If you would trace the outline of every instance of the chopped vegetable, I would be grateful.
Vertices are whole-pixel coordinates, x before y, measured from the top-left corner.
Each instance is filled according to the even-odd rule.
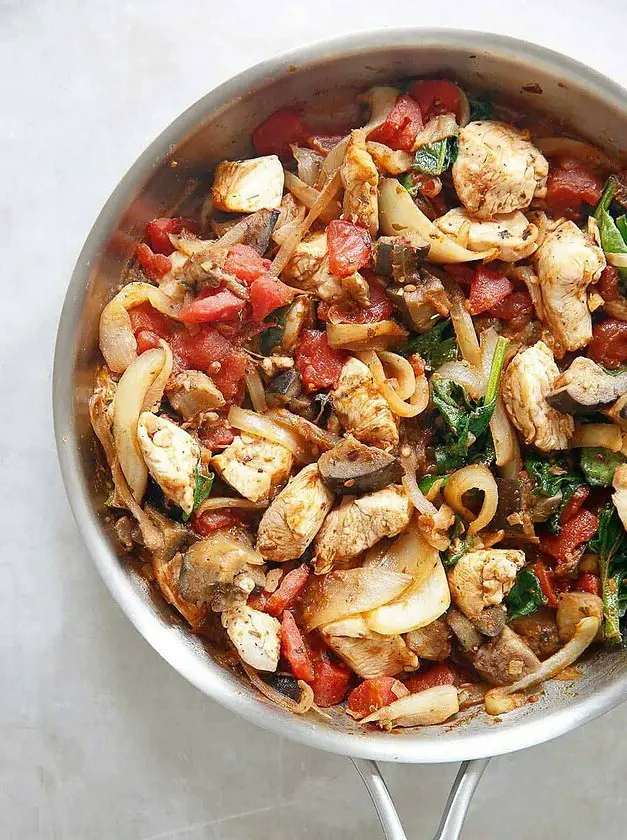
[[[616,191],[616,182],[611,176],[606,183],[595,211],[594,217],[598,225],[601,245],[606,254],[618,254],[627,255],[627,241],[624,237],[610,212],[610,207]],[[619,273],[623,282],[627,281],[627,268],[619,268]]]
[[[285,306],[291,302],[297,293],[297,291],[269,274],[265,274],[252,281],[250,289],[250,298],[253,320],[261,321],[274,311]]]
[[[408,94],[419,104],[423,119],[426,123],[429,118],[445,113],[452,113],[458,116],[461,102],[460,90],[456,84],[446,80],[421,80],[411,84],[408,89]]]
[[[346,221],[332,220],[327,227],[327,237],[329,257],[329,268],[332,273],[341,277],[350,275],[369,263],[372,245],[370,236],[365,229]]]
[[[530,453],[525,460],[525,468],[536,485],[532,492],[536,495],[542,495],[549,498],[559,497],[560,501],[556,509],[549,517],[547,521],[547,526],[552,533],[559,533],[561,515],[573,494],[584,482],[580,475],[570,470],[560,458],[545,458],[535,453]]]
[[[543,551],[557,559],[558,563],[569,563],[573,558],[575,550],[592,538],[597,531],[599,523],[599,517],[587,510],[581,510],[567,523],[567,527],[562,529],[559,534],[544,535],[540,539],[540,546]]]
[[[450,319],[439,320],[427,333],[412,336],[407,344],[396,352],[407,357],[417,352],[427,367],[431,369],[436,369],[446,362],[458,359],[458,348],[452,323]]]
[[[609,370],[619,369],[627,359],[627,323],[617,320],[609,319],[594,325],[592,339],[588,345],[587,351],[589,357]]]
[[[235,275],[239,279],[244,281],[251,282],[260,277],[268,271],[271,265],[270,261],[262,258],[256,250],[248,245],[242,244],[237,244],[229,249],[224,268],[225,272]]]
[[[360,719],[385,706],[390,704],[400,697],[409,693],[406,687],[393,676],[384,676],[365,680],[352,690],[347,701],[347,710],[356,718]]]
[[[141,243],[136,247],[135,255],[138,261],[145,273],[150,279],[157,280],[161,278],[170,272],[172,268],[172,263],[169,257],[159,253],[155,254],[147,244]]]
[[[348,667],[336,659],[317,634],[311,634],[307,637],[310,654],[314,669],[314,678],[310,684],[313,690],[315,703],[323,709],[341,702],[346,695],[352,673]]]
[[[178,234],[185,230],[191,233],[196,234],[199,228],[198,223],[193,220],[178,217],[172,218],[165,217],[151,220],[148,224],[146,230],[146,234],[149,240],[153,253],[169,256],[175,249],[170,239],[170,234]]]
[[[291,144],[300,145],[306,142],[310,132],[298,114],[293,109],[285,108],[275,112],[264,122],[255,129],[252,134],[252,141],[257,155],[270,155],[275,154],[285,161],[292,158]]]
[[[329,346],[326,333],[315,330],[305,330],[296,353],[296,366],[307,391],[311,392],[324,388],[336,387],[347,355],[344,351],[334,349]]]
[[[470,112],[470,121],[485,120],[492,120],[494,117],[494,106],[488,101],[481,98],[469,98]]]
[[[510,280],[501,274],[484,266],[478,266],[471,283],[469,302],[469,310],[472,315],[476,315],[491,309],[506,299],[513,291],[513,285]]]
[[[246,301],[238,297],[228,290],[224,289],[214,294],[199,298],[182,308],[179,317],[183,322],[193,324],[222,321],[229,321],[236,318],[246,305]]]
[[[548,571],[543,560],[538,560],[533,566],[533,570],[538,580],[544,597],[548,606],[554,608],[558,606],[557,594],[553,583],[554,577],[553,573]]]
[[[190,517],[200,506],[210,494],[214,478],[213,472],[206,475],[197,470],[195,476],[195,485],[193,499],[193,507],[191,513],[183,513],[183,521],[187,521]]]
[[[394,150],[411,151],[416,136],[423,126],[421,110],[412,97],[408,96],[401,96],[393,107],[384,123],[373,130],[368,136],[368,140],[384,144]]]
[[[570,159],[561,161],[559,165],[550,168],[547,184],[546,204],[556,213],[563,215],[575,215],[580,212],[582,203],[594,206],[599,202],[603,189],[602,180],[580,161]]]
[[[547,602],[544,595],[538,578],[531,569],[525,568],[518,572],[515,583],[505,599],[509,621],[531,614]]]
[[[449,137],[429,144],[422,146],[416,151],[414,159],[413,168],[418,171],[426,175],[438,176],[450,168],[455,161],[458,151],[458,143],[456,137]]]
[[[310,573],[310,569],[307,564],[303,564],[289,572],[283,577],[277,590],[271,595],[266,604],[265,611],[276,617],[280,616],[284,611],[292,608],[295,602],[306,586]]]
[[[609,449],[598,447],[584,448],[580,449],[580,466],[586,480],[591,486],[603,487],[607,487],[611,486],[614,473],[617,466],[626,462],[627,460],[620,452],[613,452]]]
[[[289,610],[284,610],[281,627],[281,652],[289,664],[292,672],[296,678],[311,683],[315,680],[314,669],[311,659],[293,615]]]
[[[624,615],[627,609],[627,536],[613,504],[608,503],[600,512],[597,534],[589,541],[588,550],[598,555],[604,610],[604,628],[606,640],[619,644],[621,640],[619,621]]]

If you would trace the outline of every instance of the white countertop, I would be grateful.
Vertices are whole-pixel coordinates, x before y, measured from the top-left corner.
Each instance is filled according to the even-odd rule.
[[[379,840],[380,830],[362,784],[347,760],[280,741],[222,709],[182,680],[136,633],[109,596],[82,546],[66,503],[53,442],[50,391],[53,343],[60,309],[74,261],[98,211],[127,167],[172,118],[213,86],[255,62],[302,43],[355,30],[398,25],[449,25],[514,34],[570,54],[626,84],[627,68],[622,38],[627,22],[624,0],[519,3],[397,0],[393,5],[319,0],[314,4],[280,0],[266,5],[242,0],[238,3],[92,0],[1,0],[0,5],[1,167],[0,216],[3,232],[3,322],[0,334],[0,464],[3,496],[0,607],[0,836],[5,840],[238,840],[242,838]],[[625,836],[627,755],[624,751],[627,708],[622,708],[554,743],[492,761],[478,791],[463,834],[466,840],[546,838],[619,840]],[[388,766],[385,771],[411,838],[431,837],[456,768],[451,766]]]

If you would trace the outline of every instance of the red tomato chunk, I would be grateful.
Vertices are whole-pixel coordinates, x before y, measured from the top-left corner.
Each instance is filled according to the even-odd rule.
[[[154,219],[149,222],[146,229],[146,234],[150,242],[150,246],[154,252],[166,255],[170,255],[175,249],[170,240],[169,234],[179,234],[183,229],[195,234],[198,233],[199,227],[197,223],[193,220],[178,217],[172,218],[164,217]]]
[[[545,198],[546,205],[556,212],[563,214],[578,214],[581,210],[581,206],[583,202],[593,206],[597,204],[600,199],[603,188],[603,181],[582,163],[575,160],[562,160],[557,166],[550,169],[547,184],[547,194]]]
[[[223,270],[230,274],[234,274],[239,279],[247,282],[251,282],[266,273],[271,265],[270,261],[261,257],[252,247],[242,244],[237,244],[229,249]]]
[[[200,516],[194,515],[192,522],[193,529],[201,536],[208,537],[218,531],[234,527],[242,527],[242,521],[241,516],[235,511],[226,509],[224,510],[210,510],[203,512]]]
[[[578,488],[574,492],[564,508],[560,516],[560,525],[563,525],[570,521],[581,508],[590,494],[590,487],[583,485]]]
[[[558,606],[557,594],[554,587],[554,577],[553,573],[547,570],[546,565],[541,559],[534,564],[533,569],[539,582],[548,606],[555,608]]]
[[[602,594],[602,588],[600,579],[598,575],[591,573],[581,573],[573,585],[573,591],[584,592],[601,596]]]
[[[368,140],[385,144],[395,150],[411,150],[417,134],[423,127],[423,121],[420,107],[412,97],[404,95],[398,99],[384,123],[373,130],[368,136]]]
[[[253,281],[250,290],[250,298],[252,309],[253,320],[260,321],[276,309],[286,305],[292,301],[297,292],[270,274],[264,274]]]
[[[513,292],[513,286],[510,280],[501,274],[483,266],[478,266],[471,284],[468,309],[473,316],[491,309],[502,301]]]
[[[142,243],[137,246],[135,253],[137,259],[146,275],[151,279],[156,280],[164,276],[171,270],[172,266],[170,258],[162,254],[155,254],[147,244]]]
[[[394,307],[386,296],[384,288],[378,280],[366,278],[369,284],[370,307],[363,307],[355,303],[344,303],[334,304],[320,303],[318,307],[318,317],[322,320],[334,323],[367,324],[378,322],[389,318],[394,311]]]
[[[282,579],[278,588],[269,598],[266,605],[265,611],[271,615],[278,617],[286,610],[291,608],[296,600],[303,590],[308,580],[310,574],[310,570],[307,564],[304,564],[287,573]]]
[[[404,685],[394,677],[388,676],[367,679],[350,692],[347,702],[347,708],[356,718],[362,718],[385,706],[390,704],[402,696],[406,696],[408,692]]]
[[[556,535],[550,534],[540,537],[540,547],[543,552],[552,556],[560,563],[565,563],[572,559],[574,550],[589,540],[597,532],[599,521],[596,515],[586,510],[579,510],[562,528],[560,534]]]
[[[489,309],[490,314],[505,321],[518,320],[527,317],[532,317],[534,310],[533,304],[530,296],[527,291],[513,291],[496,304]]]
[[[336,387],[340,376],[343,365],[348,357],[346,352],[329,348],[326,333],[315,330],[305,330],[296,351],[296,366],[307,391],[312,392],[320,389]]]
[[[436,686],[451,685],[455,684],[456,676],[452,669],[447,665],[443,663],[438,663],[425,672],[421,672],[405,681],[405,685],[411,693],[417,693]]]
[[[286,609],[282,616],[281,635],[281,652],[289,664],[293,674],[297,679],[301,679],[309,683],[315,682],[315,673],[311,658],[303,640],[301,633],[291,612]]]
[[[588,346],[588,355],[591,359],[604,366],[611,369],[617,369],[627,358],[627,323],[613,319],[609,319],[594,326],[592,338]]]
[[[314,693],[314,700],[317,705],[323,708],[335,705],[343,700],[347,692],[351,676],[351,671],[345,664],[336,659],[319,637],[314,634],[310,634],[307,639],[310,655],[314,670],[314,678],[310,683]]]
[[[338,220],[332,220],[327,227],[327,239],[329,255],[329,267],[331,272],[337,276],[349,276],[370,262],[372,242],[369,233],[365,230],[349,222]]]
[[[425,123],[431,117],[445,113],[452,113],[459,117],[461,102],[459,89],[455,84],[446,80],[425,80],[414,82],[408,89],[409,94],[419,105]]]
[[[309,134],[308,128],[294,109],[284,108],[275,112],[252,133],[252,141],[257,155],[270,155],[275,154],[284,159],[290,159],[292,155],[290,144],[303,145]]]
[[[605,302],[618,299],[620,295],[618,286],[619,278],[618,270],[613,266],[607,265],[602,272],[597,285],[597,289]]]
[[[233,319],[246,307],[246,301],[238,297],[225,288],[215,293],[195,300],[182,308],[179,314],[181,321],[193,324],[220,321],[228,321]]]

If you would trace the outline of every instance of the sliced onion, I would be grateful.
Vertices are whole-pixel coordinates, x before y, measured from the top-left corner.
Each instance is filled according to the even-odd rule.
[[[291,713],[300,714],[305,714],[314,706],[314,697],[313,690],[308,684],[299,679],[297,683],[301,691],[301,696],[298,703],[281,693],[260,677],[258,672],[253,668],[240,659],[240,664],[253,686],[259,690],[264,696],[281,708]]]
[[[245,382],[254,410],[259,413],[264,413],[267,409],[267,405],[264,387],[258,371],[252,363],[248,364],[245,376]]]
[[[99,342],[101,351],[110,370],[115,373],[123,373],[126,369],[137,357],[137,345],[132,329],[130,317],[127,310],[142,303],[149,302],[152,307],[171,318],[178,320],[179,307],[162,291],[151,284],[140,282],[133,282],[126,285],[105,307],[101,314],[99,332]]]
[[[302,295],[296,298],[286,313],[281,341],[282,352],[293,353],[299,338],[301,332],[305,327],[310,317],[311,309],[311,300],[306,296]]]
[[[605,257],[606,255],[607,262],[611,265],[618,268],[627,268],[627,253],[611,253],[606,252]]]
[[[385,144],[371,141],[367,141],[366,148],[378,168],[390,175],[398,175],[408,171],[412,166],[414,160],[414,156],[408,152],[400,150],[393,150]]]
[[[511,711],[524,703],[525,699],[515,695],[554,677],[577,660],[596,637],[601,623],[598,617],[589,616],[581,619],[576,626],[574,635],[557,653],[545,660],[537,670],[511,685],[492,689],[487,692],[484,699],[487,713],[491,715],[498,715]]]
[[[316,189],[303,181],[291,172],[285,169],[285,185],[291,194],[307,208],[310,209],[315,205],[319,198],[320,192]],[[336,200],[331,200],[319,214],[320,219],[326,223],[339,217],[341,213],[341,208],[339,204]]]
[[[272,418],[276,423],[289,429],[293,429],[297,434],[310,443],[323,451],[327,451],[331,449],[341,441],[341,437],[321,428],[307,419],[281,408],[282,409],[273,409],[268,412],[268,416]]]
[[[305,446],[301,437],[273,420],[270,416],[259,414],[253,411],[232,406],[228,415],[228,422],[231,426],[251,435],[262,438],[283,446],[291,452],[300,463],[307,463],[311,461],[311,451]]]
[[[141,502],[146,488],[148,472],[137,437],[137,424],[149,391],[165,364],[167,356],[163,349],[152,349],[146,351],[127,367],[118,384],[114,407],[113,434],[117,457],[135,500]]]
[[[379,351],[378,356],[383,365],[387,379],[395,379],[398,384],[394,389],[398,395],[403,400],[407,400],[413,395],[416,389],[416,376],[414,370],[408,360],[399,354],[388,351]]]
[[[269,502],[259,503],[253,502],[247,499],[228,497],[214,497],[204,500],[195,512],[195,516],[199,516],[206,511],[230,508],[254,511],[261,511],[268,507]]]
[[[304,220],[306,214],[307,208],[299,202],[289,192],[284,195],[282,200],[278,219],[272,233],[272,238],[280,247],[286,240]]]
[[[370,133],[376,128],[384,123],[396,103],[399,93],[399,89],[389,86],[375,86],[367,91],[359,97],[361,101],[370,106],[370,117],[363,129],[366,133]]]
[[[437,509],[433,503],[427,500],[418,485],[416,478],[415,464],[408,458],[401,456],[401,464],[405,474],[403,478],[403,485],[415,509],[422,514],[433,517],[438,513]]]
[[[327,206],[330,200],[334,198],[340,187],[342,181],[338,170],[330,176],[304,220],[283,243],[280,247],[272,263],[271,271],[278,276],[288,263],[296,248],[313,223]]]
[[[481,357],[479,343],[472,318],[465,306],[465,298],[461,289],[455,281],[447,279],[444,283],[450,305],[450,313],[460,351],[464,359],[477,369],[481,369]]]
[[[317,186],[318,188],[324,184],[329,175],[336,172],[342,164],[344,159],[347,147],[351,137],[350,133],[337,143],[330,151],[326,157],[322,167],[320,178]]]
[[[505,409],[502,399],[499,395],[489,424],[493,440],[497,466],[501,467],[513,463],[516,474],[522,469],[522,461],[517,436]],[[483,374],[487,384],[494,354],[499,336],[496,330],[492,326],[481,334],[480,344]]]
[[[377,544],[367,552],[363,567],[382,568],[386,570],[411,575],[413,579],[422,582],[429,576],[430,570],[425,568],[424,555],[431,551],[421,536],[414,517],[404,532],[390,543]]]
[[[447,138],[458,134],[459,128],[454,114],[448,113],[433,117],[422,130],[417,133],[412,149],[413,152],[421,147]]]
[[[318,181],[325,157],[319,153],[309,148],[302,148],[292,144],[291,147],[292,153],[297,163],[298,178],[307,185],[314,187]]]
[[[357,354],[357,356],[363,363],[367,365],[373,376],[377,388],[388,404],[392,412],[398,416],[407,418],[417,416],[421,409],[419,405],[411,405],[403,400],[396,391],[387,381],[381,361],[375,352],[371,350],[367,350]]]
[[[327,323],[327,337],[329,345],[335,349],[341,348],[354,351],[363,350],[382,350],[394,345],[401,344],[407,337],[407,331],[393,320],[385,320],[371,324],[351,324],[343,323],[335,324]]]
[[[551,156],[565,156],[585,161],[611,171],[615,171],[617,166],[609,157],[596,147],[583,141],[561,136],[536,138],[533,143],[543,154]]]
[[[173,358],[171,350],[169,346],[163,339],[159,342],[164,354],[164,360],[161,370],[148,390],[146,394],[142,408],[142,411],[153,411],[158,408],[162,400],[166,384],[172,372],[173,364]]]
[[[614,452],[619,452],[622,448],[622,434],[620,428],[613,424],[591,423],[576,426],[575,432],[570,442],[570,447],[574,448],[587,447],[600,447],[609,449]]]
[[[397,726],[404,727],[434,725],[443,723],[459,711],[457,689],[451,685],[440,685],[399,698],[390,704],[379,709],[361,720],[362,724],[375,722],[382,728],[390,730]]]
[[[412,576],[379,568],[362,567],[348,570],[336,570],[323,575],[316,575],[311,578],[303,598],[303,617],[306,628],[310,630],[344,617],[364,612],[386,604],[401,594],[412,583]]]
[[[478,399],[485,394],[486,386],[486,380],[482,373],[474,367],[470,366],[467,362],[459,361],[453,361],[445,363],[432,374],[440,379],[450,379],[465,388],[471,398]]]
[[[458,470],[450,476],[443,492],[446,501],[454,511],[470,522],[468,529],[468,534],[473,535],[488,525],[495,515],[498,505],[498,488],[495,480],[491,472],[485,465],[473,464]],[[484,495],[481,510],[476,517],[465,505],[463,501],[464,494],[472,489],[482,491]]]

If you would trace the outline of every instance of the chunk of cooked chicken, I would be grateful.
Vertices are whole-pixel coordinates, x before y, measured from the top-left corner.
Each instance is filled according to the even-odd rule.
[[[551,352],[544,342],[540,341],[533,346],[518,353],[506,368],[501,381],[501,392],[509,417],[516,428],[521,432],[526,444],[532,444],[542,451],[560,450],[567,448],[574,429],[573,418],[552,408],[546,400],[546,395],[553,390],[559,371]]]
[[[523,677],[536,671],[541,665],[540,661],[523,639],[506,625],[499,635],[486,644],[482,645],[473,657],[473,664],[478,673],[486,680],[494,685],[507,685],[512,684]]]
[[[262,517],[258,530],[256,549],[269,560],[280,562],[299,558],[318,532],[333,503],[333,495],[322,480],[316,464],[311,464],[304,467],[277,496]]]
[[[606,265],[604,253],[594,242],[589,234],[580,230],[574,222],[566,221],[547,235],[534,256],[534,261],[546,323],[557,342],[564,351],[572,351],[587,345],[592,336],[592,322],[587,300],[587,291],[590,284],[597,281]]]
[[[185,370],[173,375],[168,382],[165,391],[167,397],[170,404],[185,420],[189,420],[201,412],[220,408],[225,405],[225,400],[221,392],[204,372],[196,370]]]
[[[613,486],[614,492],[612,496],[612,500],[624,528],[627,530],[627,464],[618,465],[614,473],[613,480]]]
[[[151,412],[143,412],[138,419],[137,437],[144,460],[151,475],[161,488],[166,496],[187,514],[191,513],[193,508],[196,473],[200,457],[200,447],[194,438],[187,432],[165,417],[156,415]]]
[[[453,568],[448,571],[448,580],[452,598],[457,607],[471,620],[477,619],[485,608],[494,605],[500,604],[513,585],[517,572],[525,564],[525,556],[523,551],[512,549],[485,549],[466,553],[460,558]]]
[[[326,232],[313,233],[300,242],[281,274],[282,279],[288,284],[304,291],[313,293],[325,302],[343,301],[347,296],[339,278],[334,276],[329,269],[329,259]]]
[[[286,448],[279,444],[253,437],[242,433],[225,449],[211,460],[212,465],[220,477],[246,498],[254,502],[269,501],[287,481],[293,464],[293,456]]]
[[[254,609],[243,603],[222,613],[222,623],[226,630],[227,634],[234,645],[243,661],[252,667],[260,671],[273,672],[277,669],[280,651],[280,644],[281,624],[277,619],[263,612]]]
[[[361,616],[354,616],[346,619],[325,625],[319,628],[326,643],[357,675],[365,679],[387,676],[393,676],[405,670],[415,670],[419,664],[418,657],[409,648],[400,635],[381,635],[370,630]]]
[[[402,487],[395,485],[391,485],[383,489],[358,498],[346,497],[339,506],[328,514],[315,540],[315,553],[314,564],[316,573],[320,574],[330,571],[336,563],[349,560],[356,557],[384,537],[391,537],[400,533],[409,523],[411,508],[410,502]]]
[[[529,222],[523,213],[519,211],[496,215],[490,220],[482,220],[474,216],[463,208],[454,208],[443,216],[435,220],[434,224],[445,234],[456,237],[464,230],[467,238],[464,246],[473,251],[487,251],[492,248],[496,249],[495,258],[509,262],[513,262],[528,257],[537,250],[538,228]]]
[[[275,154],[241,161],[223,161],[216,166],[212,191],[212,200],[215,207],[223,211],[249,213],[264,209],[272,209],[280,207],[284,185],[284,171],[279,159]]]
[[[460,130],[458,156],[452,168],[453,181],[458,196],[468,211],[483,219],[488,219],[500,213],[508,213],[528,207],[534,197],[543,197],[546,193],[548,163],[539,151],[527,138],[526,133],[504,123],[491,121],[473,121]]]
[[[379,224],[378,211],[378,172],[374,162],[366,147],[365,134],[362,130],[353,130],[345,154],[340,173],[345,192],[343,202],[343,218],[366,229],[373,237],[377,233]]]
[[[595,593],[579,592],[567,592],[560,595],[556,615],[556,619],[560,638],[563,642],[567,642],[573,637],[578,622],[583,618],[591,616],[599,618],[602,622],[604,614],[603,600]],[[599,634],[602,636],[602,629]]]
[[[373,376],[367,366],[357,358],[350,358],[344,365],[336,388],[333,394],[333,406],[339,420],[345,430],[350,432],[360,441],[388,451],[399,443],[398,429],[390,407],[378,390]]]
[[[405,641],[410,650],[422,659],[434,661],[442,661],[448,658],[451,652],[450,635],[448,624],[444,618],[439,618],[428,625],[405,634]]]

